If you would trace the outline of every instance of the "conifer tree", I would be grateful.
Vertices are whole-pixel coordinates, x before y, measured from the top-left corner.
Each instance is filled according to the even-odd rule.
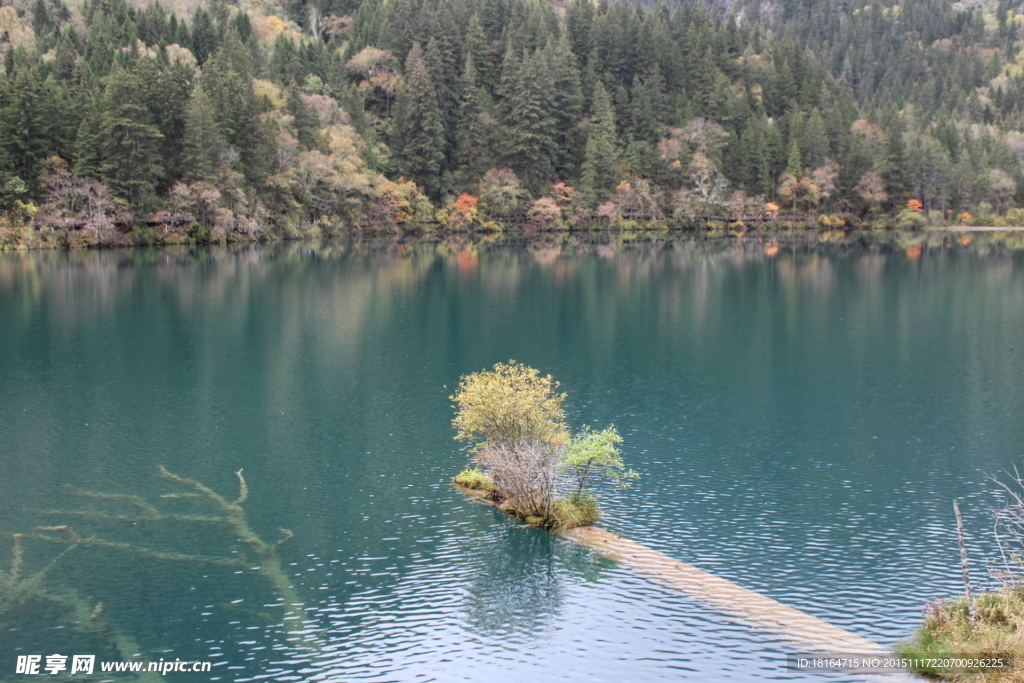
[[[592,206],[604,200],[609,196],[617,178],[616,165],[618,156],[615,118],[610,96],[600,80],[595,89],[594,99],[589,124],[580,184],[580,190],[586,202]]]
[[[318,147],[317,135],[316,135],[319,122],[315,113],[310,111],[303,100],[296,87],[289,88],[286,109],[292,116],[297,139],[306,149],[311,150]]]
[[[213,24],[213,20],[210,14],[204,7],[200,6],[194,15],[191,36],[191,45],[192,51],[198,63],[202,66],[212,54],[216,51],[218,42],[216,30]]]
[[[786,172],[798,178],[804,174],[804,165],[799,140],[796,135],[791,135],[787,151]]]
[[[517,74],[512,83],[512,90],[506,101],[505,132],[505,146],[504,155],[508,164],[521,177],[526,188],[533,193],[540,193],[553,181],[554,161],[557,156],[556,131],[556,120],[549,104],[554,96],[551,72],[543,50],[537,50],[533,55],[524,57]]]
[[[165,67],[149,71],[152,77],[147,77],[147,104],[163,137],[161,144],[161,156],[166,171],[165,188],[180,178],[183,172],[182,163],[182,143],[184,132],[187,106],[193,89],[194,69],[191,65],[183,61],[177,61]]]
[[[15,70],[4,92],[0,112],[0,140],[5,147],[12,163],[14,174],[27,184],[29,192],[34,194],[37,189],[36,180],[40,172],[40,162],[51,153],[54,123],[48,115],[52,113],[52,106],[49,100],[51,94],[41,81],[38,68],[21,67]]]
[[[492,151],[490,147],[490,134],[485,119],[488,115],[482,108],[481,101],[483,93],[477,83],[473,54],[469,52],[466,57],[461,83],[461,102],[459,123],[457,129],[457,142],[455,156],[455,169],[461,183],[465,185],[481,177],[492,164]]]
[[[427,69],[423,53],[419,43],[414,43],[406,60],[404,82],[398,97],[391,138],[393,148],[397,153],[397,161],[400,172],[417,183],[428,196],[437,199],[444,191],[441,175],[444,158],[444,133],[434,85]]]
[[[98,179],[102,176],[102,140],[99,105],[95,96],[89,94],[83,103],[81,121],[77,131],[74,145],[75,157],[73,171],[76,175]]]
[[[484,31],[477,13],[473,13],[469,20],[463,39],[463,54],[472,57],[478,85],[492,93],[496,85],[495,80],[495,70],[491,55],[491,44]]]
[[[49,14],[46,7],[45,0],[36,0],[33,8],[32,27],[36,35],[42,35],[49,26],[50,21]]]
[[[183,144],[183,157],[186,181],[212,181],[216,176],[221,157],[227,145],[223,135],[220,130],[214,113],[212,104],[201,84],[197,83],[194,87],[186,112],[186,120]]]
[[[551,72],[552,97],[550,107],[555,117],[557,154],[554,160],[555,170],[560,178],[570,178],[576,176],[578,172],[577,163],[582,142],[580,138],[579,123],[583,111],[582,106],[583,102],[577,61],[572,51],[567,37],[563,34],[557,41],[550,39],[545,47],[546,60]]]
[[[801,150],[805,165],[810,168],[817,168],[825,163],[825,159],[830,156],[830,146],[823,118],[818,110],[814,109],[808,117],[804,125],[801,138]]]
[[[459,106],[458,70],[455,61],[455,45],[448,42],[446,34],[442,33],[439,37],[430,38],[424,54],[424,60],[435,90],[442,127],[446,134],[445,155],[454,147],[455,124],[458,120]]]
[[[750,193],[767,195],[771,188],[771,178],[769,154],[766,138],[760,121],[752,120],[743,132],[740,140],[741,156],[741,161],[743,172],[743,181],[746,188]]]
[[[260,106],[255,95],[249,73],[249,53],[233,31],[229,31],[224,42],[202,70],[202,84],[213,106],[219,127],[229,145],[237,149],[240,154],[241,168],[249,182],[261,181],[267,170],[268,161],[266,146],[268,142],[266,132],[260,117]]]
[[[162,176],[163,170],[160,154],[160,142],[163,137],[142,100],[143,85],[137,74],[117,68],[108,78],[103,100],[103,111],[100,117],[100,131],[103,143],[103,160],[101,171],[103,178],[138,211],[147,209],[152,201],[157,180]]]
[[[667,115],[667,101],[664,89],[664,81],[659,67],[655,64],[644,78],[637,77],[634,81],[631,106],[633,135],[639,140],[656,140],[663,137]]]
[[[897,113],[892,113],[889,128],[886,137],[886,154],[881,174],[886,186],[890,202],[898,206],[905,202],[909,194],[909,176],[906,166],[906,154],[903,139],[903,126]]]

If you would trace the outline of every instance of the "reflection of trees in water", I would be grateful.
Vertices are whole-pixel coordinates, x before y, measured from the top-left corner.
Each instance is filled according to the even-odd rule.
[[[502,522],[490,544],[479,550],[479,564],[476,577],[468,588],[466,627],[486,638],[509,637],[520,642],[533,640],[557,622],[565,597],[565,592],[570,583],[588,583],[601,580],[616,567],[616,563],[544,530],[521,527],[510,521],[504,513],[493,511],[493,515]]]
[[[407,293],[436,271],[436,265],[480,279],[486,288],[495,292],[512,290],[534,269],[536,274],[550,272],[560,281],[579,267],[571,261],[582,256],[595,256],[611,265],[619,288],[625,290],[670,271],[735,270],[772,259],[795,268],[807,286],[828,286],[831,280],[820,268],[852,249],[875,254],[903,254],[912,246],[931,256],[951,251],[981,256],[1001,255],[1024,249],[1024,233],[975,233],[965,237],[957,233],[907,233],[852,234],[839,244],[817,244],[813,233],[801,240],[768,244],[762,240],[726,240],[704,241],[687,236],[663,236],[625,241],[614,233],[498,242],[466,236],[444,240],[423,239],[342,241],[319,244],[301,242],[223,247],[20,252],[0,255],[0,293],[18,295],[13,301],[31,305],[47,294],[54,309],[52,321],[67,326],[106,311],[121,297],[132,295],[133,277],[143,267],[154,267],[159,284],[171,290],[184,310],[211,303],[234,307],[278,284],[280,276],[298,283],[323,263],[353,262],[372,267],[364,270],[366,287],[343,291],[347,298],[367,299],[367,288],[382,293]],[[339,292],[327,282],[319,282],[314,292],[326,297]],[[82,309],[80,293],[88,292],[91,306]],[[358,305],[349,314],[367,314],[365,307]],[[472,256],[473,269],[466,270],[467,254]]]
[[[534,529],[522,529],[508,524],[498,532],[494,543],[479,555],[479,565],[477,577],[468,588],[466,627],[485,638],[506,637],[519,642],[532,640],[556,622],[563,600],[563,579],[559,574],[555,548],[561,541],[545,531]],[[494,515],[505,516],[495,511]]]

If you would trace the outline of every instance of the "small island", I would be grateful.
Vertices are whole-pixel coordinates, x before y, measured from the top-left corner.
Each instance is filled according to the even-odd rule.
[[[1008,481],[990,476],[1005,504],[989,511],[995,523],[993,528],[1000,557],[989,562],[989,572],[996,585],[975,595],[970,574],[962,520],[958,504],[954,501],[964,594],[949,600],[939,597],[925,605],[923,622],[910,638],[896,645],[895,652],[918,663],[913,668],[917,673],[953,681],[983,680],[992,682],[1021,680],[1024,673],[1024,479],[1016,469]]]
[[[585,426],[575,437],[569,431],[562,405],[567,394],[557,392],[560,385],[549,375],[542,376],[538,370],[513,361],[497,364],[491,369],[463,376],[452,398],[457,414],[453,421],[458,440],[474,443],[471,453],[473,463],[454,478],[454,483],[463,490],[484,498],[503,511],[532,526],[555,530],[594,524],[599,517],[599,490],[604,484],[625,487],[640,475],[625,468],[618,446],[623,441],[613,425],[599,432]]]

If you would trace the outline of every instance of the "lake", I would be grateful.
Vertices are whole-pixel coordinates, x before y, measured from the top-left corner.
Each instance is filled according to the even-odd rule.
[[[210,661],[211,673],[167,673],[173,681],[463,681],[856,680],[848,675],[788,672],[784,660],[796,647],[544,532],[518,527],[493,509],[468,501],[447,483],[468,460],[465,446],[453,440],[451,396],[460,376],[514,358],[561,381],[572,427],[617,425],[626,462],[643,476],[631,489],[605,494],[603,527],[887,646],[911,633],[928,598],[962,592],[952,501],[961,500],[976,581],[983,584],[994,549],[988,511],[997,501],[987,477],[1024,463],[1024,395],[1019,373],[1024,340],[1024,254],[939,237],[918,248],[684,241],[378,242],[0,254],[0,570],[8,580],[0,595],[0,680],[17,680],[16,655],[91,654],[108,661],[133,644],[153,659]],[[239,496],[239,469],[248,487],[245,522],[257,540],[242,541],[204,485],[230,507]],[[282,577],[302,604],[283,610]],[[257,541],[281,563],[261,561]],[[159,466],[198,485],[160,476]]]

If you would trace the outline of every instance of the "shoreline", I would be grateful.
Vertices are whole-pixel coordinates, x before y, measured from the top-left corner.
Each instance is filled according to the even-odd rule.
[[[743,242],[774,243],[810,242],[817,243],[841,243],[853,240],[876,239],[883,241],[925,240],[931,235],[966,233],[1024,233],[1024,226],[1001,227],[987,226],[929,226],[918,229],[856,227],[842,230],[825,230],[809,224],[782,226],[766,229],[711,224],[702,228],[651,226],[610,226],[568,230],[525,226],[504,230],[439,230],[409,229],[387,230],[352,228],[336,230],[281,234],[268,232],[257,236],[233,233],[229,239],[215,241],[194,239],[179,233],[160,234],[131,232],[100,236],[77,230],[45,231],[23,229],[6,235],[0,232],[0,253],[36,250],[54,250],[113,249],[131,247],[197,247],[333,241],[351,239],[409,239],[429,242],[455,239],[496,241],[526,239],[530,240],[582,238],[609,238],[624,241],[641,241],[645,239],[684,239],[696,241],[738,240]]]
[[[922,229],[927,231],[938,232],[1024,232],[1024,226],[1001,227],[983,226],[929,226]]]

